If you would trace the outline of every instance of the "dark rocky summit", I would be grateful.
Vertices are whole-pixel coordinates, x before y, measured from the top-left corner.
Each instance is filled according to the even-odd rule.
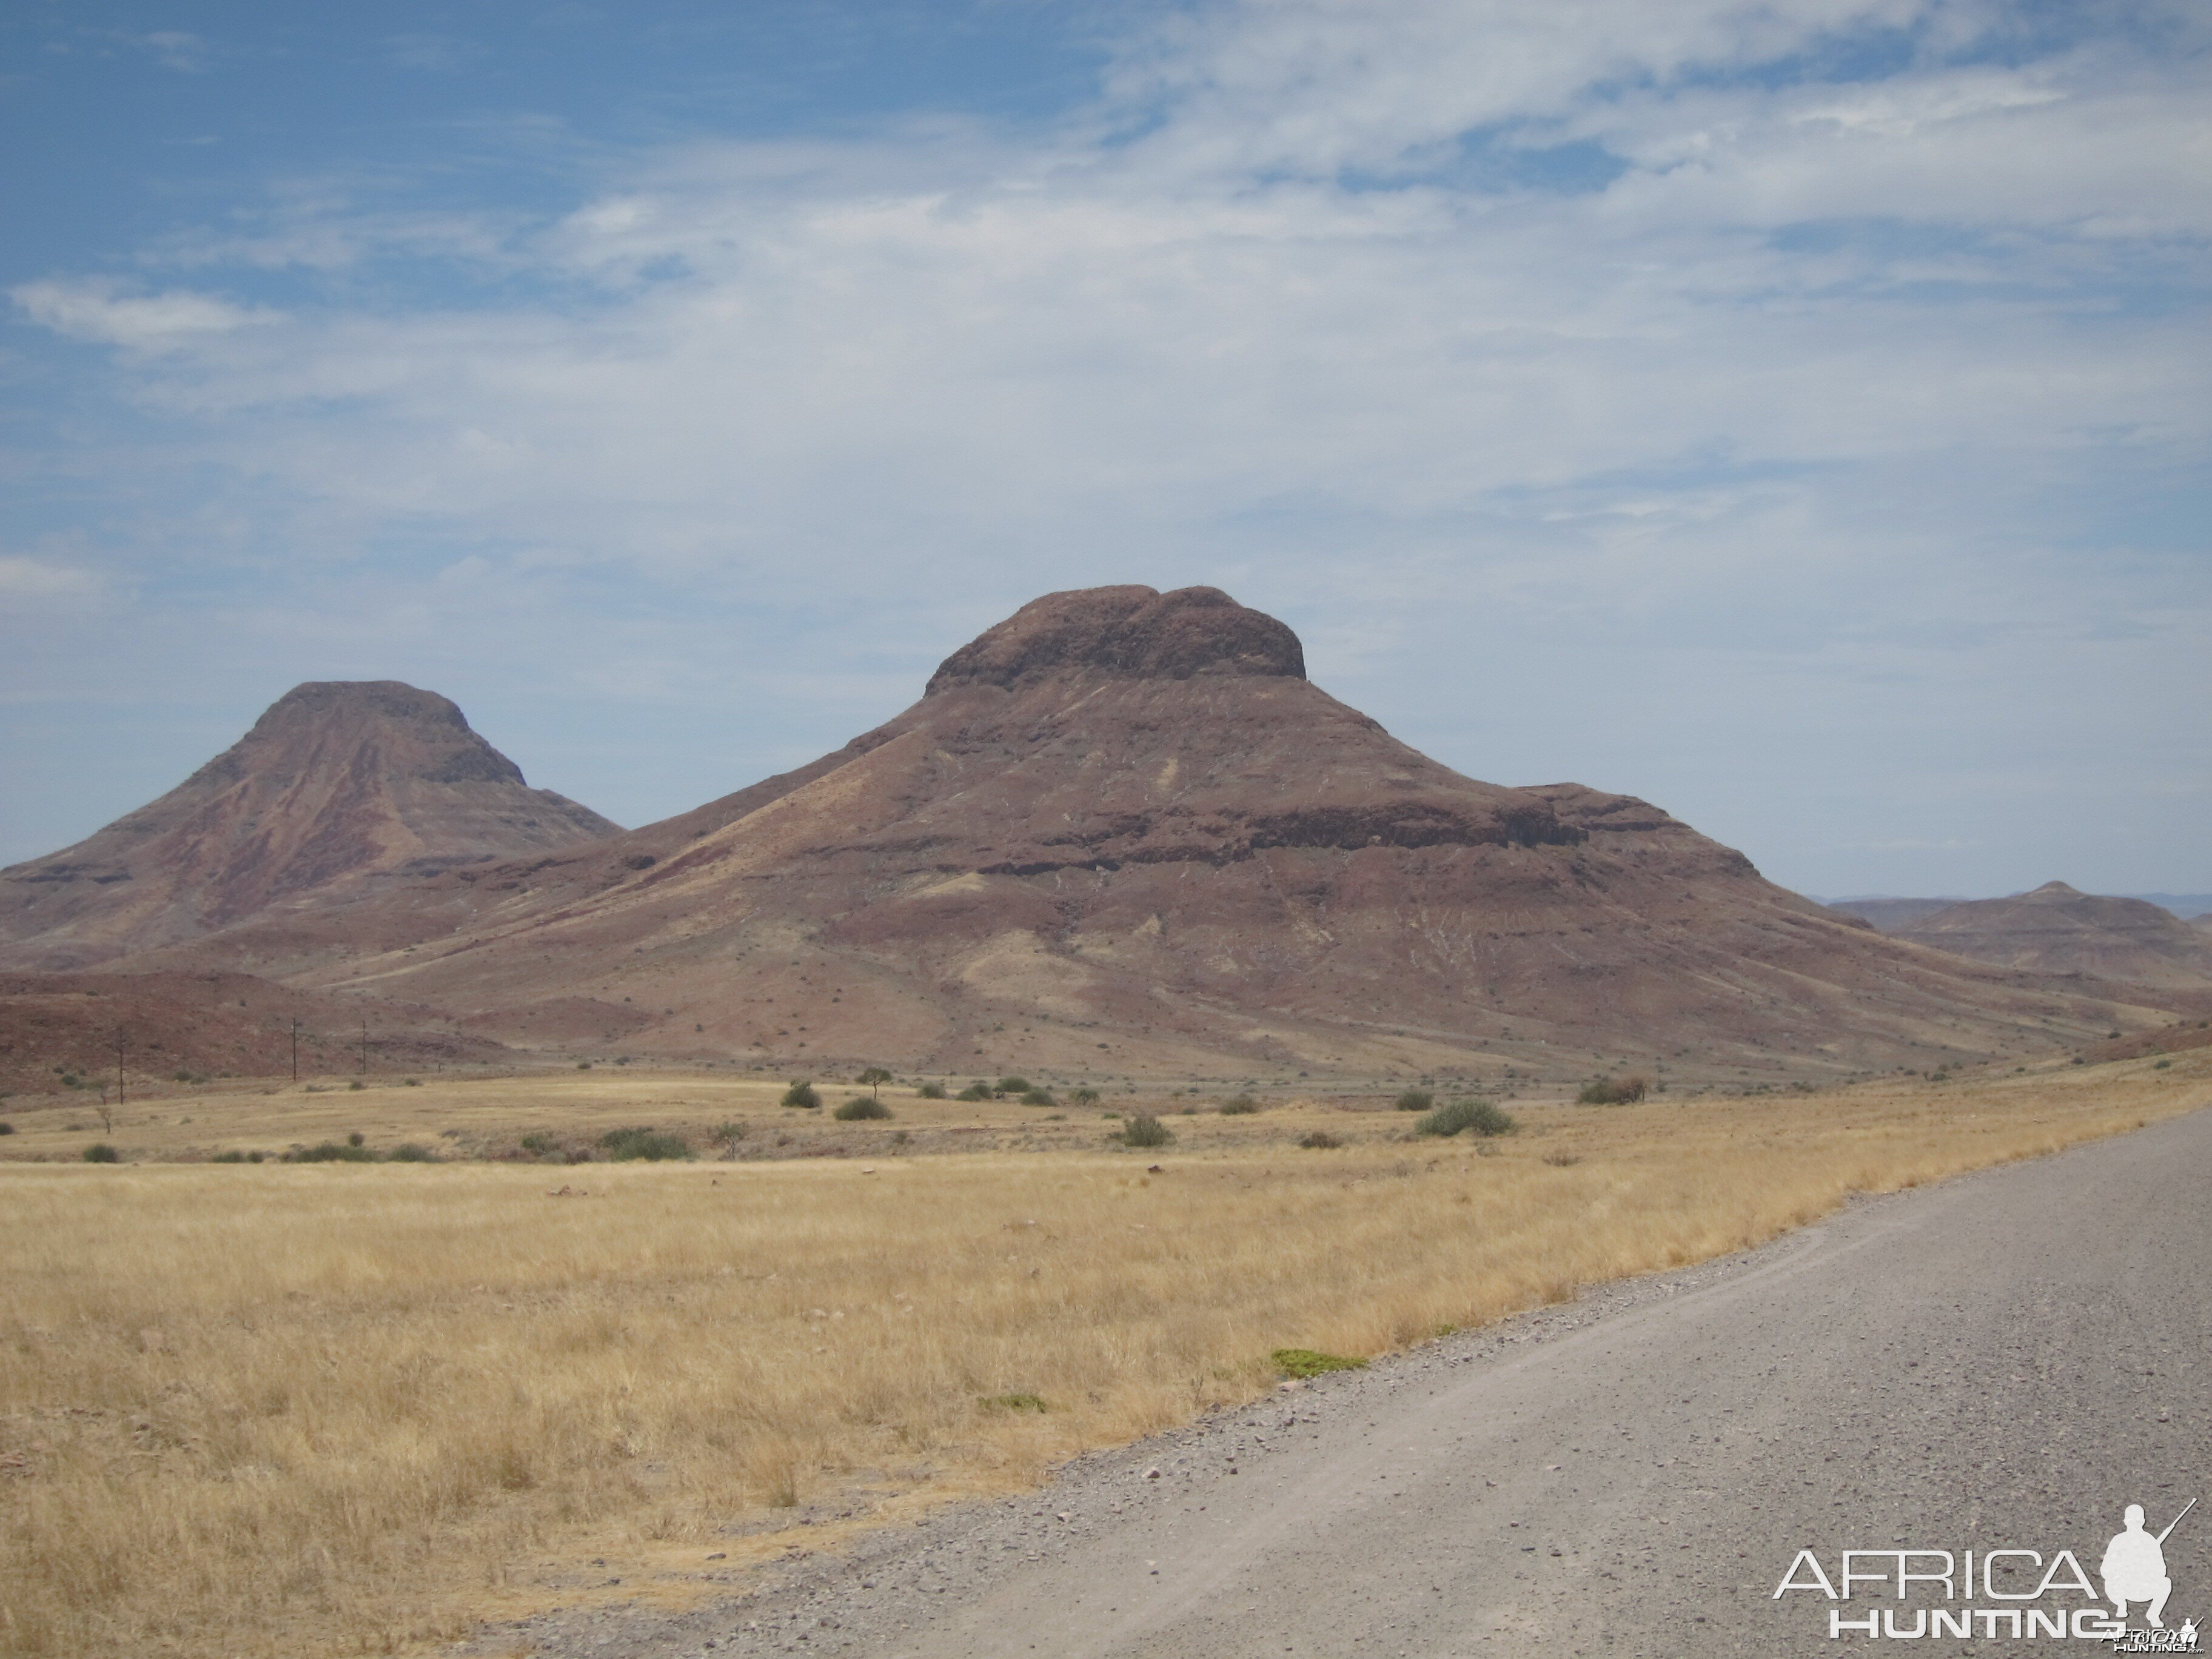
[[[1120,678],[1187,679],[1197,675],[1305,678],[1302,647],[1294,632],[1276,619],[1243,606],[1218,588],[1195,586],[1163,593],[1144,586],[1120,586],[1050,594],[1032,602],[948,658],[928,683],[927,696],[971,684],[1012,689],[1057,674],[1079,671]]]

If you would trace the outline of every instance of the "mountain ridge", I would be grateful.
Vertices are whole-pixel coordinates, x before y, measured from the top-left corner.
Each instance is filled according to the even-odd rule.
[[[1454,1074],[1480,1082],[1619,1064],[1772,1077],[1995,1055],[2092,1035],[2134,1017],[2101,988],[1988,967],[1895,941],[1764,880],[1748,860],[1646,802],[1569,783],[1518,789],[1470,779],[1413,750],[1305,679],[1294,634],[1217,591],[1121,587],[1044,596],[951,654],[913,707],[817,761],[653,825],[546,854],[445,872],[335,911],[288,911],[181,949],[184,959],[453,1007],[473,1031],[554,1048],[618,1041],[630,1052],[799,1070],[880,1059],[908,1069],[1085,1068],[1103,1073]]]

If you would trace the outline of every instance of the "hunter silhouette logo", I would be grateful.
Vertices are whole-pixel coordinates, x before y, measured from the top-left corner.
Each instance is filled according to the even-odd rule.
[[[1832,1578],[1813,1549],[1800,1549],[1772,1595],[1778,1601],[1792,1591],[1809,1591],[1834,1604],[1862,1599],[1887,1600],[1891,1605],[1854,1609],[1828,1607],[1828,1637],[2007,1638],[2015,1641],[2057,1638],[2106,1642],[2118,1653],[2198,1653],[2198,1626],[2192,1617],[2173,1630],[2163,1620],[2174,1586],[2165,1560],[2164,1544],[2199,1500],[2193,1498],[2160,1532],[2148,1531],[2143,1505],[2129,1504],[2099,1564],[2101,1595],[2074,1550],[2062,1548],[2051,1554],[2027,1548],[1844,1550]],[[2128,1625],[2130,1607],[2142,1607],[2143,1626]]]
[[[2128,1505],[2124,1515],[2124,1530],[2112,1539],[2102,1559],[2100,1571],[2106,1595],[2123,1623],[2127,1618],[2129,1603],[2139,1600],[2148,1602],[2145,1616],[2150,1628],[2163,1628],[2162,1613],[2172,1588],[2162,1556],[2165,1540],[2197,1501],[2194,1498],[2155,1538],[2144,1530],[2145,1511],[2141,1504]]]

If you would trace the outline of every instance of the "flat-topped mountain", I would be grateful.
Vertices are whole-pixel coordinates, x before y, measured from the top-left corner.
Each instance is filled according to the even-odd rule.
[[[1474,781],[1417,752],[1308,682],[1295,635],[1215,590],[1118,587],[1048,595],[951,655],[915,706],[828,757],[664,823],[547,858],[453,871],[344,910],[281,915],[210,940],[191,959],[434,1003],[509,1041],[602,1044],[671,1056],[735,1054],[798,1070],[872,1059],[913,1069],[1055,1068],[1109,1074],[1548,1073],[1621,1061],[1705,1073],[1814,1071],[1995,1052],[2109,1027],[2112,1007],[1894,941],[1765,881],[1745,859],[1644,802],[1566,782],[1519,789]]]
[[[2212,939],[2160,907],[2137,898],[2086,895],[2063,882],[2054,881],[2027,893],[2005,898],[1959,902],[1894,930],[1898,937],[1973,958],[2012,967],[2096,975],[2108,979],[2176,988],[2212,985]]]
[[[70,969],[190,939],[283,906],[334,902],[462,865],[562,848],[620,831],[618,826],[556,793],[529,788],[519,768],[474,732],[451,700],[396,681],[305,683],[271,705],[246,736],[167,793],[64,851],[0,871],[0,964],[15,968]]]

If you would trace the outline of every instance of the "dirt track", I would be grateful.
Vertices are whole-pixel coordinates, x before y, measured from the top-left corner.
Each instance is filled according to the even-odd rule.
[[[2073,1549],[2092,1576],[2126,1504],[2142,1503],[2155,1531],[2212,1480],[2212,1111],[2116,1139],[1868,1204],[1746,1256],[1620,1286],[1355,1374],[1329,1379],[1122,1453],[1085,1461],[1038,1497],[945,1515],[837,1559],[806,1562],[782,1588],[666,1624],[615,1614],[536,1625],[526,1635],[543,1654],[843,1653],[927,1659],[995,1656],[1455,1656],[1491,1651],[1670,1656],[1840,1653],[1817,1593],[1772,1596],[1799,1547],[1813,1547],[1832,1576],[1842,1549]],[[2168,1540],[2169,1625],[2212,1613],[2212,1501]],[[2003,1635],[1905,1651],[2008,1654],[2021,1645]],[[2069,1639],[2027,1651],[2106,1651],[2110,1644]],[[1863,1585],[1850,1617],[1877,1606]],[[2056,1593],[2034,1607],[2087,1605]]]

